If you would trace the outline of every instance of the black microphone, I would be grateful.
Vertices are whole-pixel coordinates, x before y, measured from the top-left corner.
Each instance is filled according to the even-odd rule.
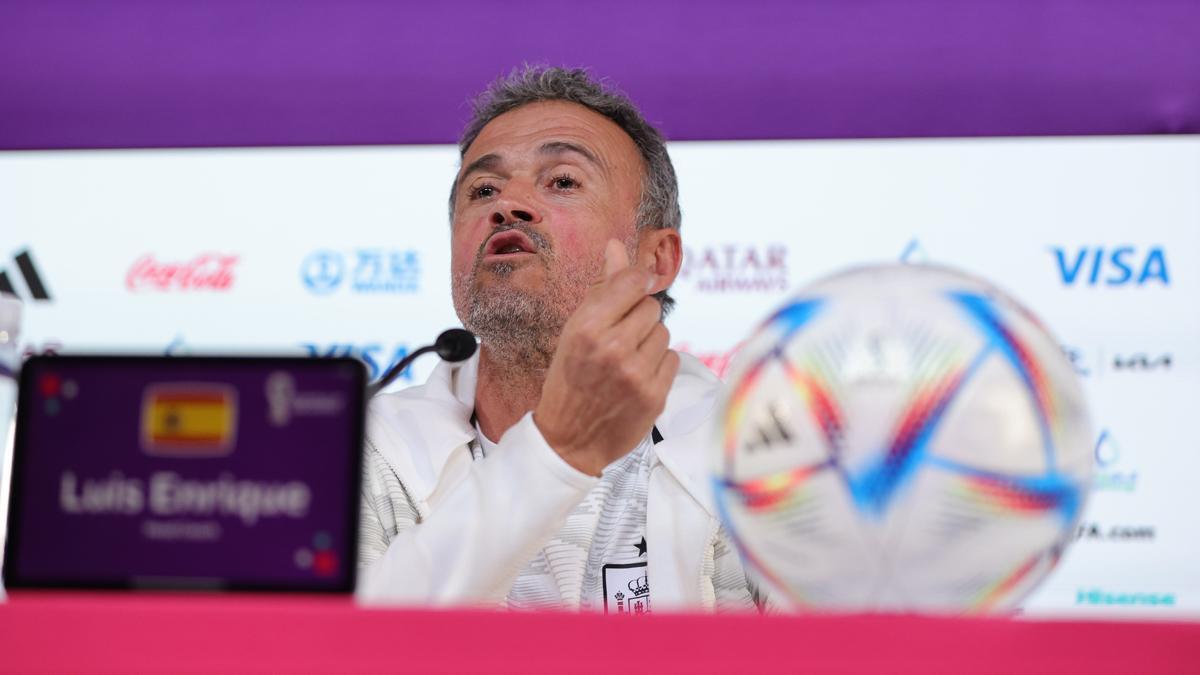
[[[459,362],[470,358],[475,352],[477,348],[476,336],[466,329],[456,328],[447,330],[440,334],[434,345],[439,357],[448,362]]]
[[[379,381],[368,387],[368,398],[373,397],[393,381],[419,356],[435,350],[443,360],[449,362],[458,362],[470,358],[476,350],[477,344],[475,336],[467,330],[457,328],[446,330],[440,334],[433,345],[428,345],[417,350],[408,355],[389,369]]]

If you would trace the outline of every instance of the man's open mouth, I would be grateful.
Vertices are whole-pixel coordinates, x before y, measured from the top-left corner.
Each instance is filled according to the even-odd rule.
[[[507,230],[493,235],[486,245],[485,256],[498,256],[513,255],[525,253],[537,253],[537,248],[526,234],[516,230]]]

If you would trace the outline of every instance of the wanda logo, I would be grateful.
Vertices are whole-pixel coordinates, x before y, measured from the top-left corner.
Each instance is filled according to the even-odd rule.
[[[130,292],[149,291],[197,291],[201,290],[228,291],[235,281],[234,272],[239,256],[214,253],[203,253],[189,260],[181,262],[160,262],[151,254],[144,255],[134,262],[126,275],[126,287]]]

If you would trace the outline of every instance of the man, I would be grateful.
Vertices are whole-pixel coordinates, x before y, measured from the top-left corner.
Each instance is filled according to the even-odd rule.
[[[669,334],[661,320],[674,301],[666,294],[682,263],[676,177],[661,136],[624,96],[607,91],[579,70],[528,68],[498,82],[482,96],[460,143],[461,167],[450,193],[453,299],[459,319],[482,340],[477,356],[462,364],[440,364],[427,384],[373,400],[368,421],[361,536],[359,596],[363,601],[579,609],[636,614],[665,609],[752,609],[755,604],[744,572],[710,507],[705,473],[707,430],[718,382],[698,361],[668,349]]]

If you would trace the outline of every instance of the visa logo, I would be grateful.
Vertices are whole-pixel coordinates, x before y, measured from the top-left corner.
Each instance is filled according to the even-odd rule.
[[[302,345],[312,357],[354,357],[364,362],[368,369],[369,380],[373,382],[381,377],[394,365],[410,353],[407,345],[402,344],[389,348],[377,343],[359,344],[337,343],[323,345],[306,343]],[[413,381],[412,367],[405,369],[398,379]]]
[[[1063,284],[1070,286],[1075,285],[1142,286],[1155,281],[1165,286],[1170,284],[1168,269],[1163,248],[1156,246],[1142,252],[1132,244],[1108,249],[1101,247],[1082,247],[1075,250],[1052,246]]]

